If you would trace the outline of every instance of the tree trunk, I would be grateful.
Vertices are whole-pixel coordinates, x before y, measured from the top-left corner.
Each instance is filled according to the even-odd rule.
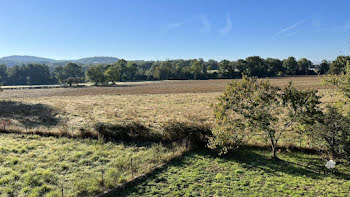
[[[277,152],[276,147],[277,149],[276,144],[272,144],[272,149],[273,159],[279,160],[279,158],[277,156]]]
[[[276,152],[276,147],[274,146],[272,146],[272,150],[273,158],[276,159],[278,158]]]

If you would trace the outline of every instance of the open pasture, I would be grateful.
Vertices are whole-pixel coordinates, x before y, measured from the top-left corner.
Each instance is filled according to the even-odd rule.
[[[101,140],[83,139],[76,139],[49,137],[44,137],[36,135],[4,134],[0,134],[0,196],[61,196],[63,187],[64,196],[88,196],[95,195],[132,179],[132,178],[148,172],[157,166],[167,162],[172,158],[181,154],[184,150],[179,147],[166,147],[160,144],[154,143],[134,144],[136,143],[119,143],[105,142]]]
[[[324,174],[324,166],[325,160],[318,155],[298,152],[284,152],[280,154],[282,161],[277,161],[270,158],[270,151],[255,149],[243,149],[223,157],[219,157],[214,153],[207,151],[197,151],[187,154],[183,157],[167,165],[137,184],[129,187],[122,191],[117,191],[120,196],[229,196],[349,196],[350,192],[350,170],[348,162],[338,164],[335,174]],[[109,195],[112,196],[117,193]]]

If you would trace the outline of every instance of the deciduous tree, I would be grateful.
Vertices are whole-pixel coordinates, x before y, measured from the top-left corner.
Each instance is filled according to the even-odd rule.
[[[100,83],[101,84],[105,84],[109,81],[107,81],[107,77],[105,75],[106,67],[104,65],[98,64],[100,65],[95,65],[90,67],[86,72],[86,76],[88,80],[95,83],[96,85]]]
[[[350,56],[339,56],[330,64],[329,73],[332,74],[340,74],[345,71],[345,68],[348,62],[350,62]]]
[[[291,82],[287,87],[281,89],[276,86],[271,85],[268,80],[263,80],[259,81],[255,78],[243,77],[243,81],[234,81],[228,85],[223,95],[219,97],[218,102],[214,108],[218,126],[214,131],[214,137],[210,139],[209,147],[214,148],[221,148],[223,153],[227,152],[230,148],[236,147],[245,142],[251,136],[260,132],[265,133],[270,140],[273,157],[277,159],[276,150],[279,140],[284,133],[294,128],[298,123],[309,124],[313,124],[313,116],[319,114],[318,104],[320,103],[316,90],[300,90],[292,86]]]
[[[288,57],[288,58],[283,60],[283,67],[285,70],[287,75],[296,75],[298,70],[298,67],[296,59],[293,57]]]
[[[350,119],[342,114],[338,109],[332,106],[327,106],[325,111],[319,119],[316,124],[307,128],[307,132],[312,139],[316,142],[320,149],[328,150],[331,155],[333,159],[335,159],[340,156],[344,156],[349,157],[350,155]]]
[[[109,66],[107,70],[104,71],[104,74],[107,80],[108,81],[112,82],[114,85],[116,81],[120,81],[120,71],[117,66],[113,65],[112,65],[110,66]]]

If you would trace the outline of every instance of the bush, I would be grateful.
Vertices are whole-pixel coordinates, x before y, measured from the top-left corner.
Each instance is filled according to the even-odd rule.
[[[153,131],[149,128],[137,122],[125,123],[120,124],[100,123],[95,124],[94,127],[100,138],[107,140],[133,141],[164,142],[175,142],[180,141],[186,139],[188,143],[204,146],[207,144],[209,136],[211,136],[211,131],[209,125],[203,123],[189,122],[181,122],[172,120],[167,122],[163,126],[163,134],[159,134]]]
[[[97,132],[99,136],[107,140],[117,140],[126,141],[130,140],[143,141],[159,141],[160,139],[161,138],[157,135],[151,132],[151,130],[147,127],[139,123],[135,122],[130,122],[132,123],[113,124],[105,123],[98,123],[94,125],[94,128]]]
[[[208,137],[212,135],[211,130],[209,125],[207,124],[195,122],[181,122],[172,120],[167,122],[163,125],[164,133],[164,140],[167,141],[173,142],[178,141],[185,139],[189,142],[194,145],[198,145],[202,146],[207,144],[208,140]]]

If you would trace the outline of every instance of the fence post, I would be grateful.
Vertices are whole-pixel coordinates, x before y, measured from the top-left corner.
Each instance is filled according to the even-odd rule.
[[[134,175],[133,169],[132,156],[130,160],[130,164],[132,176],[133,179]]]
[[[64,188],[62,183],[61,188],[61,196],[64,197]]]

